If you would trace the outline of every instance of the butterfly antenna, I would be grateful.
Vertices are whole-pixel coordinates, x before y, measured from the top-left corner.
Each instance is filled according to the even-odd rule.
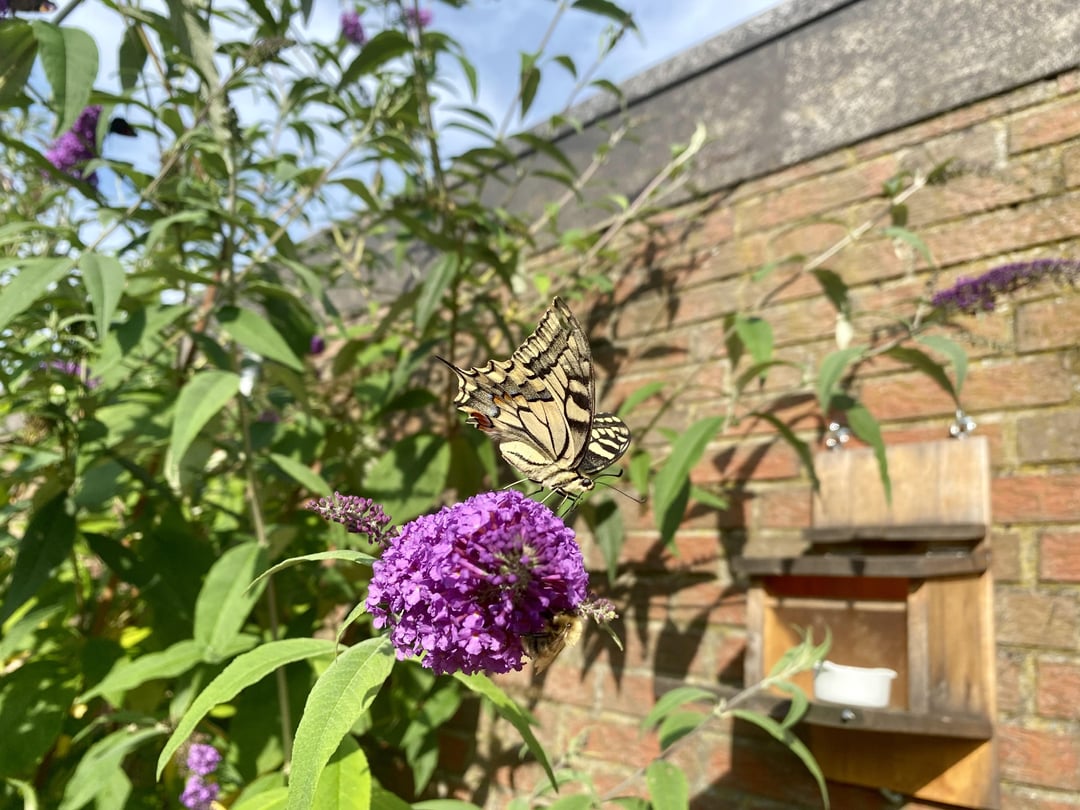
[[[636,497],[617,487],[602,481],[598,478],[593,480],[598,484],[619,493],[638,504],[644,504],[646,499],[642,498]],[[614,478],[619,476],[612,474]]]

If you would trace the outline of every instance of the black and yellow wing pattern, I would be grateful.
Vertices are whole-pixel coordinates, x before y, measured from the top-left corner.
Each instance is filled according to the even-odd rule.
[[[459,387],[453,404],[468,416],[467,423],[491,435],[504,459],[534,482],[568,496],[592,490],[594,476],[618,460],[630,445],[630,430],[615,414],[594,412],[595,385],[591,352],[585,333],[566,303],[556,297],[533,332],[508,360],[493,360],[481,367],[462,369],[439,357],[458,377]]]

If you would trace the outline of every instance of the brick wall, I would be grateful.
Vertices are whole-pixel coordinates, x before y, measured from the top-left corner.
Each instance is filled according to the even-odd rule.
[[[965,171],[943,186],[928,186],[909,199],[910,226],[920,234],[941,266],[938,288],[1009,261],[1080,254],[1080,74],[1074,71],[1024,86],[686,203],[657,219],[648,235],[626,242],[615,294],[597,306],[591,326],[603,377],[605,406],[616,406],[630,392],[654,379],[684,387],[674,406],[660,413],[660,398],[647,401],[629,419],[643,447],[663,447],[657,426],[677,429],[723,409],[722,320],[732,310],[758,302],[769,286],[750,282],[750,270],[794,253],[813,258],[880,211],[882,183],[902,169],[927,170],[950,157]],[[1045,284],[1018,294],[996,313],[958,319],[972,360],[962,402],[991,444],[1000,767],[1004,809],[1053,810],[1080,806],[1080,291]],[[526,671],[501,683],[533,706],[554,759],[572,749],[604,788],[616,784],[657,752],[656,738],[638,734],[638,722],[667,688],[685,682],[733,688],[741,685],[746,616],[743,584],[732,576],[727,558],[733,553],[777,554],[799,549],[811,509],[809,482],[794,453],[761,422],[746,418],[716,438],[694,475],[698,484],[729,490],[733,503],[726,513],[692,507],[676,538],[677,556],[660,545],[648,508],[621,501],[628,535],[617,589],[624,653],[596,634],[563,657],[540,682]],[[815,805],[815,787],[792,756],[759,735],[725,721],[676,759],[690,775],[696,807],[778,808]],[[894,314],[910,314],[932,272],[910,246],[884,238],[877,227],[826,263],[850,284],[858,310],[880,313],[855,325],[863,338]],[[925,378],[879,360],[859,375],[859,394],[883,424],[887,443],[945,438],[954,406]],[[834,310],[802,277],[778,293],[760,313],[774,326],[780,356],[812,364],[833,348]],[[748,405],[774,404],[774,413],[820,448],[822,421],[810,392],[797,389],[799,371],[782,369]],[[531,766],[511,767],[514,734],[477,737],[489,806],[503,806],[508,784],[520,789],[538,778]],[[874,791],[832,784],[835,808],[896,807]],[[604,580],[602,560],[594,547],[589,554],[596,583]],[[792,272],[793,265],[769,277],[773,284]]]

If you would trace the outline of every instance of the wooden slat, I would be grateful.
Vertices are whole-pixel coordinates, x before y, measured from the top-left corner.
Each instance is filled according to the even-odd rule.
[[[809,555],[799,557],[771,558],[738,557],[731,564],[736,571],[753,576],[809,576],[887,578],[928,578],[980,573],[988,568],[988,555],[981,550],[975,553],[957,552],[953,553],[901,555],[870,555],[838,554],[825,556]]]
[[[803,530],[803,535],[806,540],[814,544],[843,543],[862,540],[900,542],[954,542],[975,541],[983,539],[987,533],[987,525],[979,523],[957,524],[896,525],[863,525],[808,528]]]
[[[860,707],[850,707],[814,701],[800,722],[810,725],[893,734],[914,735],[985,741],[991,738],[994,726],[986,716],[950,713],[936,713],[932,714]],[[770,695],[761,694],[752,699],[751,706],[779,720],[785,717],[790,707],[790,700]],[[877,750],[881,752],[885,738],[879,738]]]
[[[821,486],[814,503],[813,524],[815,528],[900,526],[964,524],[989,525],[989,452],[986,437],[971,437],[966,439],[899,445],[886,448],[892,488],[892,502],[887,501],[879,476],[877,461],[871,448],[819,454],[815,459],[815,467]]]

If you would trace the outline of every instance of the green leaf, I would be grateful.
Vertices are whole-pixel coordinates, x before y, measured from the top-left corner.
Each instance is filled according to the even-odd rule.
[[[730,712],[736,717],[759,727],[785,745],[792,753],[796,755],[811,774],[817,783],[825,809],[829,810],[829,797],[824,777],[813,755],[803,742],[788,728],[783,727],[770,717],[749,710],[735,709]]]
[[[750,353],[756,364],[767,363],[772,357],[774,338],[771,326],[767,321],[758,317],[750,317],[737,313],[734,323],[735,330],[744,345]]]
[[[177,399],[168,456],[165,470],[167,479],[173,488],[179,488],[180,465],[184,456],[202,429],[240,390],[240,377],[236,373],[221,370],[209,369],[197,373],[181,390]]]
[[[607,0],[574,0],[572,8],[583,10],[593,14],[605,17],[619,24],[624,24],[634,27],[632,16],[616,4]]]
[[[412,803],[413,810],[482,810],[476,805],[467,801],[456,799],[432,799]]]
[[[74,545],[76,534],[76,524],[72,507],[65,493],[60,493],[47,502],[39,506],[32,516],[18,545],[17,557],[0,614],[0,625],[7,621],[20,607],[37,594],[39,588],[53,577],[53,573],[68,557]]]
[[[147,741],[165,733],[163,728],[151,728],[135,729],[123,728],[95,742],[79,759],[75,770],[65,788],[59,810],[77,810],[93,800],[109,786],[108,780],[114,772],[121,772],[124,758]]]
[[[274,464],[284,472],[311,492],[326,497],[330,496],[333,492],[332,487],[319,475],[307,465],[293,458],[276,453],[271,453],[270,457]]]
[[[648,730],[655,726],[665,717],[680,707],[688,703],[708,702],[714,705],[717,699],[716,694],[700,687],[677,687],[667,692],[658,699],[652,708],[640,724],[642,730]]]
[[[411,810],[412,806],[394,794],[386,790],[376,783],[372,789],[372,800],[371,804],[372,810]]]
[[[357,81],[361,76],[373,72],[390,60],[411,52],[412,45],[407,36],[401,31],[391,29],[380,32],[366,43],[358,55],[343,73],[337,89],[342,88]]]
[[[6,328],[12,320],[31,306],[42,296],[49,286],[58,281],[70,272],[72,265],[68,259],[36,259],[19,261],[22,266],[19,274],[4,283],[3,293],[0,297],[0,329]]]
[[[850,363],[862,354],[863,349],[859,347],[851,347],[832,352],[823,359],[819,368],[817,384],[817,395],[822,412],[828,413],[831,403],[836,387],[844,372]]]
[[[84,285],[93,308],[99,344],[103,341],[108,333],[112,318],[124,289],[126,278],[124,269],[118,260],[113,257],[94,253],[86,253],[80,259],[80,268]]]
[[[949,358],[953,366],[955,381],[955,396],[958,401],[965,380],[968,366],[968,360],[967,353],[961,345],[947,337],[935,335],[923,335],[916,338],[916,340],[934,351],[944,355]]]
[[[57,133],[70,129],[81,112],[88,104],[98,69],[98,51],[94,40],[87,32],[68,26],[61,27],[51,23],[38,20],[31,23],[38,42],[41,63],[53,92],[53,107],[58,114]]]
[[[719,511],[726,511],[730,506],[730,500],[727,496],[710,491],[696,485],[691,485],[690,490],[690,498],[696,502]]]
[[[272,789],[249,795],[241,795],[241,799],[231,806],[230,810],[285,810],[288,799],[288,790],[285,786]]]
[[[878,423],[869,411],[861,404],[853,402],[845,409],[847,422],[856,436],[868,444],[873,448],[878,464],[880,477],[885,493],[887,502],[891,502],[891,480],[889,475],[885,444]]]
[[[669,455],[655,477],[654,486],[653,505],[657,526],[665,543],[670,542],[681,519],[689,496],[689,477],[691,469],[701,458],[708,444],[724,423],[724,417],[705,417],[693,424],[674,441]]]
[[[552,786],[557,787],[556,777],[545,751],[533,733],[531,727],[534,722],[533,718],[485,675],[466,675],[458,673],[454,677],[472,691],[487,699],[498,714],[513,725],[520,735],[532,754],[542,766]]]
[[[456,275],[459,263],[457,255],[452,254],[444,254],[429,270],[416,302],[415,317],[416,334],[423,334],[432,315],[441,303],[444,292]]]
[[[621,512],[613,501],[607,499],[595,507],[588,516],[592,518],[589,522],[594,538],[603,555],[605,561],[609,582],[614,582],[618,572],[618,563],[625,540],[625,532]]]
[[[206,661],[218,660],[240,632],[262,591],[261,585],[250,589],[248,585],[255,577],[257,572],[265,568],[265,551],[253,540],[229,549],[216,561],[207,574],[195,605],[193,638],[206,647],[204,655]]]
[[[23,801],[23,810],[39,810],[40,805],[33,785],[26,781],[8,777],[4,781],[16,789]]]
[[[940,387],[959,405],[957,394],[943,366],[935,361],[924,352],[910,347],[897,346],[887,351],[887,355],[921,372],[931,379]]]
[[[303,364],[269,320],[252,311],[231,306],[221,307],[216,316],[218,321],[227,333],[242,346],[253,353],[277,362],[299,372],[303,372]]]
[[[934,268],[936,265],[931,252],[925,242],[916,234],[906,228],[895,226],[890,226],[883,229],[883,233],[890,238],[897,239],[906,243],[912,247],[916,252],[922,256],[928,267]]]
[[[710,715],[700,711],[685,710],[674,712],[663,719],[658,731],[659,743],[662,750],[668,748],[681,738],[694,731],[708,719]]]
[[[322,772],[314,798],[312,807],[328,810],[367,810],[371,807],[372,774],[366,757],[353,737],[346,735]]]
[[[148,55],[143,40],[139,35],[139,26],[135,24],[126,26],[119,50],[118,63],[121,86],[124,91],[130,91],[136,84]]]
[[[528,69],[524,71],[520,78],[520,115],[524,119],[532,105],[542,78],[540,69],[532,64]]]
[[[240,692],[280,667],[290,663],[315,657],[333,655],[337,645],[332,640],[296,638],[270,642],[237,657],[198,695],[181,718],[158,758],[156,775],[159,780],[162,772],[176,751],[188,738],[202,719],[215,707],[231,700]]]
[[[810,476],[813,488],[816,492],[821,487],[813,463],[813,454],[809,445],[804,441],[798,438],[789,426],[773,414],[765,411],[752,411],[749,415],[763,420],[769,423],[780,435],[797,453],[804,468]]]
[[[359,564],[371,565],[377,558],[362,552],[346,549],[333,550],[313,553],[306,555],[290,558],[280,562],[258,575],[247,587],[252,588],[265,579],[284,569],[297,565],[303,562],[316,561],[331,559],[352,562]]]
[[[640,404],[654,395],[664,390],[669,385],[663,381],[656,381],[639,387],[629,394],[619,407],[617,412],[617,416],[624,417]]]
[[[571,795],[563,796],[547,806],[548,810],[594,810],[599,806],[594,796],[590,793],[581,793]]]
[[[6,104],[14,100],[22,93],[33,66],[38,46],[30,25],[20,20],[6,20],[0,28],[0,104]]]
[[[443,437],[430,434],[414,434],[398,442],[373,465],[366,478],[365,493],[380,504],[398,525],[426,511],[443,491],[449,471],[451,456],[449,443]]]
[[[145,253],[149,254],[155,249],[160,241],[171,234],[176,240],[176,225],[183,223],[202,223],[209,220],[209,213],[201,209],[186,210],[164,217],[156,218],[151,226],[145,241],[144,248]]]
[[[687,810],[689,806],[689,785],[686,777],[680,768],[665,760],[654,760],[646,769],[646,781],[653,810]]]
[[[66,669],[65,663],[50,657],[43,657],[36,660],[32,658],[20,667],[6,672],[0,680],[0,727],[8,733],[0,734],[0,778],[23,775],[33,772],[44,761],[46,753],[57,745],[63,722],[69,715],[76,690],[76,677]]]
[[[638,451],[633,454],[627,468],[629,481],[639,493],[646,493],[648,489],[649,473],[651,468],[652,460],[650,454],[645,451]]]
[[[193,639],[188,639],[176,643],[164,650],[145,654],[133,660],[124,659],[116,663],[110,672],[97,684],[78,697],[78,702],[86,703],[96,697],[103,695],[120,695],[147,682],[159,679],[174,678],[186,672],[203,660],[204,644]]]
[[[290,778],[288,807],[292,810],[312,807],[317,785],[327,762],[349,730],[366,712],[392,670],[395,656],[387,638],[373,638],[351,647],[331,664],[315,684],[310,694],[296,733]]]

